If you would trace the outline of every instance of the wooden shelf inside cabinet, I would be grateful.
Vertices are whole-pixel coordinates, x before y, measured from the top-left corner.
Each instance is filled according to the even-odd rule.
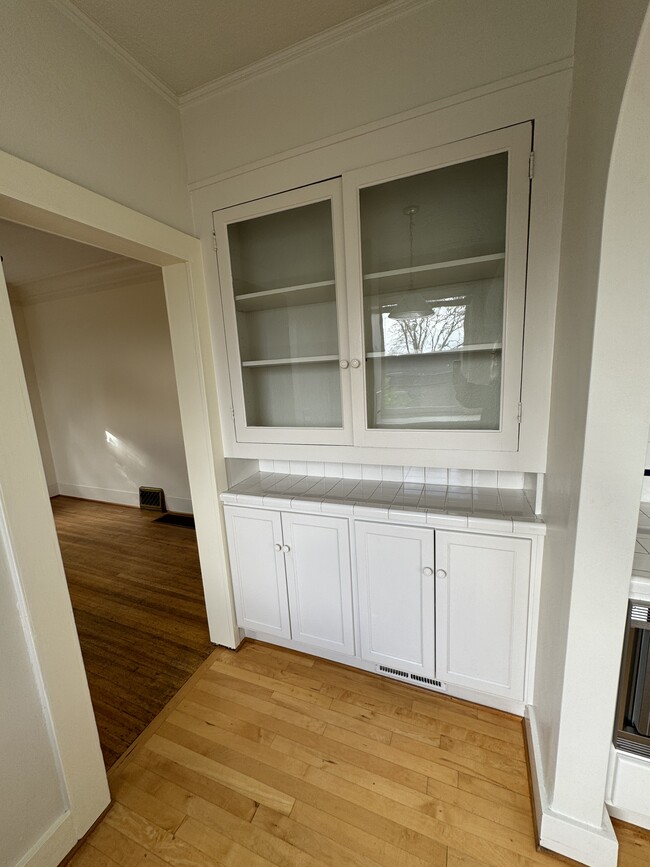
[[[335,362],[339,361],[339,355],[322,355],[324,356],[302,357],[270,359],[247,361],[243,361],[241,366],[246,368],[257,367],[264,367],[284,365],[311,364],[320,363]]]
[[[385,352],[370,352],[366,354],[366,359],[384,358],[387,359],[417,359],[446,356],[457,355],[464,353],[483,353],[500,352],[502,348],[501,343],[488,343],[484,344],[464,345],[455,348],[422,353],[408,353],[400,354]]]
[[[487,255],[434,263],[406,268],[370,273],[363,276],[366,294],[381,294],[415,290],[424,290],[432,287],[472,282],[489,279],[503,275],[504,252]]]
[[[321,303],[335,300],[335,281],[322,281],[317,282],[236,295],[235,299],[237,310],[241,312],[247,312],[284,307]]]

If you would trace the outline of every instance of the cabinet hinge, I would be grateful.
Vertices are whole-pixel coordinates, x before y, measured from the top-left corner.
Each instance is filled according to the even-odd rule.
[[[521,424],[522,414],[522,402],[518,403],[517,414],[517,422]]]
[[[234,407],[231,406],[231,413],[233,421],[235,420],[235,414]]]
[[[529,179],[533,179],[534,175],[535,161],[535,152],[531,151],[529,155],[529,170],[528,168]]]
[[[216,253],[217,251],[217,244],[216,233],[213,229],[212,237],[213,241],[213,248]]]

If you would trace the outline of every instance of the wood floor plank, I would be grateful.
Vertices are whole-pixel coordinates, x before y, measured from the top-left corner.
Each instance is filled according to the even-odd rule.
[[[213,649],[209,636],[195,533],[190,529],[155,523],[156,514],[128,507],[58,496],[51,500],[56,527],[106,767],[110,769]]]
[[[251,823],[255,826],[262,828],[268,833],[283,841],[293,849],[317,859],[317,863],[329,865],[333,867],[377,867],[371,861],[355,852],[348,850],[342,845],[310,829],[289,817],[284,816],[261,805]]]
[[[304,655],[247,641],[238,653],[219,648],[110,776],[115,804],[71,862],[82,867],[272,867],[547,867],[568,862],[563,857],[536,850],[521,719],[412,687]],[[650,833],[616,822],[620,845],[619,867],[639,867],[650,863]]]

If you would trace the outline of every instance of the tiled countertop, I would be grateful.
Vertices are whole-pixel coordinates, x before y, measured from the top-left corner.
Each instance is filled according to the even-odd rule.
[[[435,485],[310,476],[286,475],[279,473],[257,473],[228,489],[221,497],[224,504],[254,506],[301,511],[312,511],[408,524],[426,524],[443,528],[490,530],[501,532],[543,535],[546,531],[545,524],[534,513],[532,506],[523,490]]]
[[[633,570],[630,596],[636,598],[644,598],[650,601],[650,503],[641,503],[633,563]]]

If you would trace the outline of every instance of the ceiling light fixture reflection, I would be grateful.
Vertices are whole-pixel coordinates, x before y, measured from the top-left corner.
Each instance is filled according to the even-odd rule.
[[[419,211],[419,205],[412,205],[404,208],[402,213],[409,218],[409,286],[404,298],[400,300],[389,314],[389,318],[398,321],[427,317],[432,314],[432,308],[420,293],[414,291],[413,256],[414,217]]]

